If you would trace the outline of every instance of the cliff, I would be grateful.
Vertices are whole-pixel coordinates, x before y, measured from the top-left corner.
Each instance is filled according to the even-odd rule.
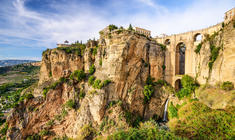
[[[164,50],[155,42],[146,37],[127,30],[114,30],[114,31],[101,34],[99,41],[89,41],[86,45],[78,44],[68,48],[57,48],[45,51],[42,58],[39,83],[38,87],[34,89],[33,93],[34,97],[26,100],[13,110],[7,119],[8,126],[7,139],[22,139],[36,137],[38,133],[44,139],[51,139],[57,137],[67,136],[71,138],[82,137],[88,139],[92,139],[93,133],[98,132],[103,135],[109,134],[116,129],[124,129],[135,125],[142,119],[148,119],[154,117],[159,120],[163,115],[163,111],[164,105],[170,93],[170,86],[161,86],[166,83],[162,81],[164,74],[162,67],[164,63]],[[89,135],[84,134],[84,129],[89,129]],[[154,80],[159,82],[153,84]]]

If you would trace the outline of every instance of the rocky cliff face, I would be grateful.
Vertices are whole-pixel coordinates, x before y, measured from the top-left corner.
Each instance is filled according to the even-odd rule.
[[[206,81],[211,84],[214,85],[219,82],[231,81],[231,82],[235,83],[235,62],[234,64],[235,56],[234,54],[235,50],[235,39],[234,41],[235,31],[232,23],[234,22],[233,20],[231,23],[227,24],[224,28],[217,32],[213,35],[204,40],[200,52],[195,59],[196,63],[196,68],[195,66],[197,80],[201,83],[206,83]],[[214,55],[216,50],[214,48],[214,52],[211,51],[211,46],[213,46],[216,48],[220,48],[219,51],[218,56],[214,57],[216,59],[213,64],[213,65],[210,70],[208,65],[211,60],[209,59],[211,58],[213,53],[214,53]]]
[[[145,37],[129,31],[119,31],[115,31],[102,34],[98,42],[94,41],[90,41],[85,48],[79,50],[74,52],[59,48],[54,49],[44,52],[41,67],[39,85],[34,91],[34,98],[23,102],[13,110],[7,120],[9,130],[7,134],[7,139],[23,139],[41,132],[44,139],[51,139],[57,136],[61,137],[65,135],[72,138],[81,137],[83,136],[90,140],[91,136],[85,137],[83,131],[87,126],[92,127],[103,135],[112,132],[112,126],[124,129],[135,123],[139,118],[144,119],[150,118],[154,116],[162,117],[165,102],[169,95],[168,89],[159,85],[154,86],[154,92],[148,103],[144,103],[144,96],[143,91],[146,84],[145,81],[150,75],[156,81],[163,78],[164,51],[153,41]],[[96,88],[88,83],[88,79],[92,74],[88,75],[91,65],[95,65],[95,72],[93,76],[102,81],[111,80],[110,84],[102,86],[102,88]],[[70,74],[77,70],[84,70],[87,76],[80,81],[72,80]],[[45,88],[56,82],[52,88]],[[70,100],[74,105],[68,108]],[[50,135],[43,135],[43,133],[50,133]],[[108,125],[109,129],[104,128]]]

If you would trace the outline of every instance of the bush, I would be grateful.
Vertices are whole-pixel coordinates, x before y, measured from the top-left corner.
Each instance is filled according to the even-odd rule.
[[[41,136],[45,136],[50,135],[50,131],[47,130],[43,130],[39,132],[40,137]]]
[[[178,117],[178,109],[174,106],[172,102],[171,103],[169,106],[169,117],[172,118]]]
[[[233,107],[227,108],[224,110],[215,110],[211,109],[198,101],[192,101],[190,104],[190,102],[185,105],[178,110],[178,115],[179,119],[177,120],[170,120],[169,125],[171,130],[177,134],[177,135],[191,139],[233,139],[234,133],[233,129],[234,127],[234,121],[235,116],[234,114],[235,108]]]
[[[116,29],[118,29],[118,27],[112,24],[108,26],[110,32]]]
[[[208,64],[210,72],[212,70],[213,64],[216,60],[219,54],[219,52],[221,48],[219,47],[215,47],[214,45],[210,45],[210,49],[211,55],[210,56],[210,60]]]
[[[76,103],[71,99],[67,101],[65,105],[67,107],[71,109],[75,109],[76,105]]]
[[[27,94],[26,93],[25,98],[28,100],[34,98],[33,94],[31,93]]]
[[[229,91],[230,90],[234,89],[234,86],[232,82],[228,81],[224,82],[223,83],[221,86],[222,89],[225,90]]]
[[[104,80],[102,84],[102,88],[103,87],[109,84],[110,82],[111,84],[111,80]]]
[[[102,81],[98,79],[96,80],[95,80],[92,86],[93,88],[100,89],[102,88],[101,82]]]
[[[89,69],[89,73],[90,75],[94,74],[96,68],[95,68],[94,64],[92,64]]]
[[[164,130],[160,130],[157,125],[157,124],[152,121],[147,121],[149,122],[142,123],[139,128],[130,128],[127,130],[122,130],[118,131],[111,135],[106,139],[111,140],[179,140],[184,139],[176,136],[172,133]]]
[[[151,98],[154,92],[154,87],[151,85],[145,85],[144,88],[144,93],[143,91],[144,95],[144,103],[148,103],[146,102],[150,101]]]
[[[102,66],[102,59],[99,60],[99,65]]]
[[[194,79],[191,77],[187,75],[184,75],[181,80],[181,82],[183,87],[180,91],[176,93],[176,96],[180,99],[184,97],[190,96],[192,92],[194,92],[197,86],[198,86]]]
[[[0,134],[5,135],[6,135],[8,128],[8,124],[6,122],[4,126],[0,131]]]
[[[31,136],[27,136],[26,140],[41,140],[41,137],[37,134]]]
[[[197,54],[200,53],[201,47],[202,47],[202,43],[200,43],[195,47],[197,48],[193,51]]]
[[[94,85],[93,84],[95,80],[95,77],[94,76],[90,76],[88,80],[88,84],[90,85]]]
[[[77,82],[81,82],[86,76],[86,75],[83,70],[78,70],[74,71],[70,76],[71,81],[72,80],[76,80]]]
[[[85,96],[86,95],[84,91],[82,90],[80,90],[79,97],[81,99],[83,99]]]
[[[93,138],[96,134],[96,130],[90,125],[84,125],[81,130],[80,133],[79,138],[83,140],[88,139],[93,139]]]
[[[156,44],[159,45],[162,51],[166,51],[166,45],[159,43]]]

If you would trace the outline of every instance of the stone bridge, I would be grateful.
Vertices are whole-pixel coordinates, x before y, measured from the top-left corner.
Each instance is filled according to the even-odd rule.
[[[194,51],[196,47],[205,37],[205,36],[213,34],[215,32],[219,31],[222,27],[222,23],[218,24],[204,29],[187,32],[173,35],[160,37],[156,37],[155,40],[159,43],[166,45],[166,49],[165,58],[166,56],[165,63],[166,68],[165,71],[165,80],[177,89],[180,88],[181,84],[180,85],[180,80],[182,77],[182,75],[186,74],[196,78],[196,74],[195,67],[197,67],[195,62],[196,54]]]

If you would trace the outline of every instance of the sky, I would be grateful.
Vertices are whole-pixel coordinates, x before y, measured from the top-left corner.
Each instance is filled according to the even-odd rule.
[[[41,60],[42,52],[48,48],[55,48],[57,43],[62,43],[66,40],[73,42],[79,40],[86,42],[88,39],[99,38],[98,32],[110,24],[126,27],[127,28],[130,24],[150,30],[153,38],[154,37],[163,33],[170,35],[208,27],[223,21],[224,13],[235,6],[235,0],[0,0],[0,60],[7,59],[20,59]]]

